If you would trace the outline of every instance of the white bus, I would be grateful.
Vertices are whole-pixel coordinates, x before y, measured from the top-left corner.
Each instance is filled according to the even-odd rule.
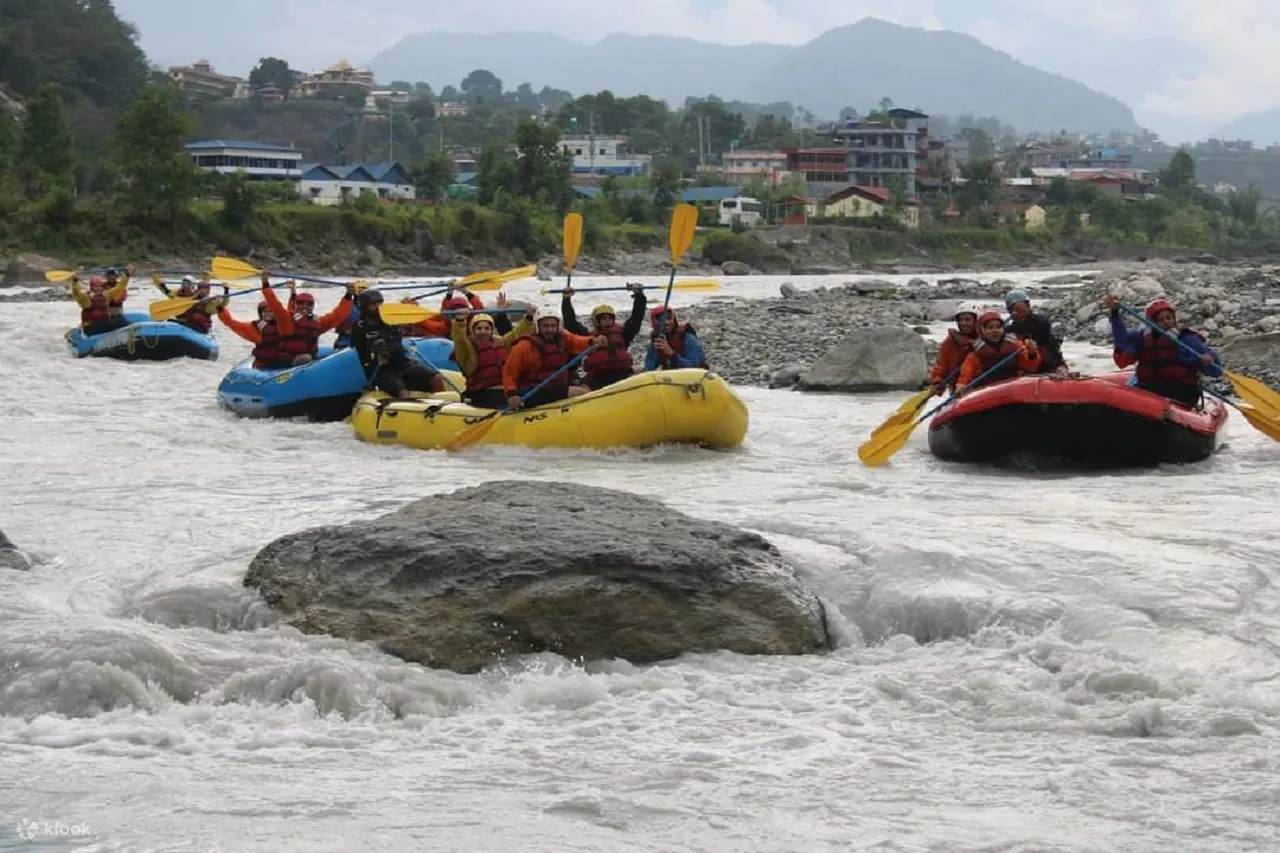
[[[736,222],[740,222],[747,227],[753,227],[759,224],[763,215],[763,203],[753,198],[741,196],[722,200],[719,207],[719,225],[730,226]]]

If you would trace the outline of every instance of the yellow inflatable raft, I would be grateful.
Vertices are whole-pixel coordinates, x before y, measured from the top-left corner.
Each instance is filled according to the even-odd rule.
[[[586,395],[543,406],[500,415],[481,443],[521,445],[537,448],[593,448],[642,447],[665,443],[691,443],[720,448],[739,446],[746,434],[748,422],[747,408],[722,378],[701,368],[642,373]],[[379,391],[361,396],[350,419],[357,438],[371,443],[402,444],[421,449],[441,449],[458,433],[492,411],[445,399],[394,400]]]

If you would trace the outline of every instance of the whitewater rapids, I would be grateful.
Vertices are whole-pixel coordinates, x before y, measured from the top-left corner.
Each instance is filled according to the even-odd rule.
[[[921,429],[885,469],[865,470],[853,450],[903,395],[823,396],[741,388],[752,415],[747,445],[731,454],[672,448],[610,454],[486,448],[457,456],[356,443],[347,425],[239,420],[215,407],[214,386],[248,347],[221,327],[222,361],[145,364],[70,358],[60,336],[77,316],[72,303],[0,304],[0,364],[6,378],[0,412],[0,529],[38,559],[31,571],[0,570],[0,849],[165,850],[1055,850],[1260,850],[1280,847],[1280,448],[1233,416],[1220,453],[1202,464],[1106,474],[972,467],[934,461]],[[547,653],[468,677],[407,664],[363,644],[301,634],[283,625],[239,583],[251,557],[272,538],[303,528],[373,516],[423,495],[508,476],[632,489],[697,516],[749,527],[776,543],[831,606],[842,647],[826,656],[768,658],[706,653],[643,668],[620,662],[580,664]],[[1070,348],[1076,366],[1105,370],[1107,352]],[[513,298],[537,293],[537,283],[513,286]],[[779,278],[750,283],[775,294]]]

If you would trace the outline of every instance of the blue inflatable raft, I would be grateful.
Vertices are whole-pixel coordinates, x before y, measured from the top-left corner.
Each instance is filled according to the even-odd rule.
[[[253,367],[252,357],[234,366],[220,383],[217,394],[219,405],[243,417],[259,418],[276,417],[280,418],[305,417],[313,421],[338,421],[347,417],[364,389],[366,378],[355,350],[345,349],[333,352],[327,347],[320,347],[321,358],[306,365],[285,369],[261,369]],[[404,346],[425,363],[441,370],[457,370],[457,366],[451,359],[453,346],[451,341],[441,338],[407,339]]]
[[[153,322],[146,313],[128,312],[124,315],[131,325],[112,331],[88,336],[78,327],[67,332],[66,339],[73,355],[79,358],[88,356],[113,358],[130,361],[141,360],[159,361],[185,357],[215,361],[219,353],[219,345],[213,336],[204,334],[175,322]]]

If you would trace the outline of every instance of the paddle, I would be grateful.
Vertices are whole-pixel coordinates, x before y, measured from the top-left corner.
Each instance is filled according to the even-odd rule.
[[[698,220],[698,210],[691,204],[679,204],[673,210],[669,236],[669,240],[672,263],[672,269],[662,310],[658,315],[661,319],[660,329],[665,329],[665,321],[666,311],[669,306],[671,293],[674,287],[677,268],[692,244]]]
[[[958,373],[961,368],[957,367],[943,380],[939,383],[929,385],[905,400],[888,418],[872,431],[871,436],[876,436],[891,427],[909,422],[940,386],[948,386]]]
[[[482,418],[453,437],[446,445],[446,450],[451,452],[463,449],[482,440],[497,422],[497,416],[509,413],[509,409],[497,409]],[[585,349],[577,356],[520,397],[523,404],[554,379],[573,368],[597,348],[594,344]]]
[[[690,279],[674,283],[673,290],[701,292],[710,292],[719,290],[722,286],[720,282],[710,279]],[[632,289],[624,286],[603,286],[597,287],[573,288],[574,293],[625,291]],[[543,295],[565,293],[567,289],[560,289],[542,288],[539,293]],[[645,286],[643,290],[658,290],[663,289],[661,285],[655,286]]]
[[[1245,416],[1247,420],[1261,431],[1273,437],[1275,431],[1280,431],[1280,394],[1259,380],[1223,369],[1223,374],[1229,381],[1237,395],[1251,407],[1247,411],[1207,388],[1210,394],[1232,405]],[[1134,308],[1121,303],[1117,307],[1136,318],[1153,331],[1166,337],[1176,343],[1181,349],[1199,359],[1202,354],[1187,344],[1177,335],[1160,327]],[[1259,422],[1268,423],[1268,428],[1258,427]]]
[[[957,394],[953,394],[944,401],[916,419],[882,431],[872,437],[861,445],[858,450],[859,459],[868,467],[876,467],[883,464],[904,446],[915,427],[952,402],[957,398]],[[1020,354],[1021,350],[1015,350],[978,376],[974,381],[967,386],[966,390],[976,387],[988,377]]]
[[[349,283],[330,279],[308,276],[300,274],[280,271],[258,269],[244,261],[225,256],[215,256],[211,264],[211,278],[231,280],[247,278],[256,278],[266,274],[272,276],[329,285],[344,287]]]
[[[567,274],[566,283],[567,287],[571,285],[572,275],[582,248],[584,219],[581,213],[574,212],[566,215],[563,222],[563,250],[564,266]]]
[[[111,269],[121,269],[118,267],[106,267],[81,270],[50,270],[44,272],[44,276],[48,282],[61,282],[66,281],[77,275],[83,276],[96,274],[105,272]]]
[[[164,321],[182,315],[199,303],[213,299],[229,298],[250,293],[261,293],[261,287],[239,288],[232,292],[221,295],[210,295],[202,298],[190,297],[172,297],[151,302],[148,307],[149,315],[153,321]]]
[[[498,308],[478,310],[474,309],[456,309],[445,311],[432,310],[412,303],[383,303],[379,311],[383,321],[390,325],[415,325],[427,320],[443,316],[453,316],[464,313],[475,313],[518,315],[527,314],[530,309],[526,307]]]

